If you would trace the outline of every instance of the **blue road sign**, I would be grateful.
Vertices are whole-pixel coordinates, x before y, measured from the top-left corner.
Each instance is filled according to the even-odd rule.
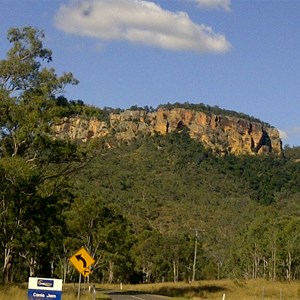
[[[60,279],[38,278],[39,277],[29,277],[28,288],[28,300],[45,300],[49,299],[60,300],[62,299],[62,280]]]

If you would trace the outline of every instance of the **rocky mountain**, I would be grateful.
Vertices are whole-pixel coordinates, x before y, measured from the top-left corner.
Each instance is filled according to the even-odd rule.
[[[219,153],[231,153],[236,155],[245,154],[250,154],[273,153],[279,156],[282,152],[282,143],[277,129],[258,121],[251,121],[245,118],[209,113],[183,108],[160,108],[155,111],[137,110],[127,110],[117,113],[110,113],[108,121],[100,120],[96,118],[89,118],[89,119],[78,117],[66,118],[54,128],[56,137],[78,139],[83,141],[87,141],[93,138],[100,138],[110,134],[114,134],[116,138],[129,140],[134,138],[141,133],[146,134],[152,134],[156,133],[165,134],[187,128],[191,137],[200,141],[206,146]]]

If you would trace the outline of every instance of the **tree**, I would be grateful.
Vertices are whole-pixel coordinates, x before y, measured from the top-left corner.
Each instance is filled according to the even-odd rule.
[[[298,244],[300,236],[300,221],[299,217],[292,217],[288,216],[285,220],[283,228],[280,234],[279,242],[282,249],[281,254],[282,252],[281,259],[282,259],[281,264],[283,268],[282,273],[282,277],[289,281],[299,279],[300,274],[299,273],[300,253]]]
[[[131,227],[128,221],[115,209],[104,204],[101,198],[94,194],[85,195],[76,198],[69,211],[65,213],[67,223],[68,237],[65,241],[66,248],[69,251],[68,256],[79,247],[84,246],[95,259],[96,263],[92,266],[94,278],[98,278],[99,281],[103,280],[110,283],[116,281],[116,278],[123,281],[127,270],[126,269],[129,258],[129,252],[132,242]]]
[[[51,134],[52,126],[56,120],[62,116],[62,111],[55,100],[56,97],[63,93],[66,85],[79,83],[71,73],[66,73],[61,76],[57,76],[54,69],[43,67],[43,63],[49,63],[52,59],[52,51],[43,47],[42,39],[45,37],[43,31],[30,27],[19,28],[10,28],[7,37],[12,46],[8,52],[6,59],[0,60],[0,142],[1,206],[0,214],[2,262],[2,278],[4,282],[12,281],[12,271],[15,258],[20,255],[29,263],[32,276],[37,270],[41,273],[49,273],[41,257],[42,248],[47,255],[51,255],[44,250],[49,246],[45,237],[50,233],[59,222],[61,209],[64,205],[61,200],[62,192],[66,182],[67,175],[75,171],[84,161],[84,155],[73,142],[55,140]],[[28,240],[38,242],[30,244]],[[48,218],[44,223],[42,218]]]

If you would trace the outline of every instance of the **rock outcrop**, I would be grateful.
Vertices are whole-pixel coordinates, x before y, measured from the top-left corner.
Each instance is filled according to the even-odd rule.
[[[154,112],[149,112],[142,110],[127,110],[123,112],[110,114],[109,122],[100,121],[93,118],[89,120],[78,118],[74,118],[64,119],[62,123],[55,126],[55,133],[56,137],[78,139],[85,141],[94,138],[104,137],[109,134],[113,134],[119,139],[125,139],[129,140],[135,137],[141,132],[147,134],[159,133],[163,135],[174,131],[183,129],[184,127],[188,128],[191,137],[202,142],[207,147],[220,153],[231,153],[236,155],[243,154],[250,154],[273,153],[278,155],[282,153],[282,143],[277,129],[263,124],[259,122],[252,122],[246,119],[223,115],[217,115],[181,108],[166,109],[161,108]]]

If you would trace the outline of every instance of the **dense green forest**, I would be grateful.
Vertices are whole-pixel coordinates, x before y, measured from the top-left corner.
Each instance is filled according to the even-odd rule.
[[[286,147],[282,157],[269,155],[239,156],[228,155],[219,157],[191,138],[186,129],[166,135],[141,135],[129,142],[117,141],[112,135],[86,144],[68,140],[55,140],[51,134],[52,125],[63,117],[74,116],[108,118],[110,111],[119,109],[106,108],[102,109],[86,105],[80,100],[67,100],[63,95],[65,85],[79,84],[70,72],[58,77],[54,69],[45,67],[52,61],[52,51],[43,47],[43,31],[29,27],[18,29],[12,27],[7,36],[12,46],[5,59],[0,60],[0,230],[0,261],[2,282],[26,282],[29,276],[59,277],[66,282],[77,281],[79,275],[67,260],[83,245],[95,259],[90,280],[96,282],[152,282],[231,278],[266,278],[272,280],[291,280],[300,279],[300,184],[300,147]],[[191,106],[195,109],[214,109],[201,104]],[[216,106],[213,111],[222,111]],[[185,107],[192,104],[184,103]]]

